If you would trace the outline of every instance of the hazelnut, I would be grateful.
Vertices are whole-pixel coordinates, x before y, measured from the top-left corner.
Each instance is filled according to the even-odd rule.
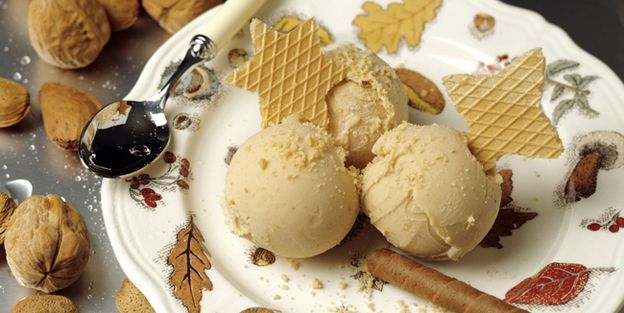
[[[58,195],[50,195],[42,196],[36,195],[30,197],[18,206],[8,224],[6,232],[5,245],[7,260],[10,270],[21,285],[48,293],[65,288],[77,280],[83,272],[89,258],[90,250],[90,241],[85,223],[79,212],[71,204],[64,202]]]
[[[110,38],[110,27],[105,9],[95,0],[32,0],[29,5],[28,18],[28,28],[31,44],[40,57],[46,62],[61,68],[70,69],[85,67],[93,62]]]
[[[13,81],[2,78],[0,78],[0,128],[12,126],[21,121],[28,113],[30,109],[29,98],[29,93],[23,86]]]
[[[8,221],[12,215],[16,207],[16,204],[13,199],[11,199],[8,193],[4,192],[0,192],[0,245],[3,244]]]
[[[143,0],[142,5],[149,15],[156,20],[163,29],[170,33],[174,33],[180,29],[189,22],[207,10],[217,5],[221,4],[224,0],[187,0],[183,1],[175,0]]]
[[[139,6],[140,8],[139,0],[97,0],[104,8],[108,16],[111,28],[111,30],[116,32],[119,31],[124,30],[132,26],[137,21],[139,13]]]

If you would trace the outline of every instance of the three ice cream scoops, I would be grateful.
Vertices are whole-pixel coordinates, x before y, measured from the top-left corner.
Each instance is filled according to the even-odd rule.
[[[324,100],[328,122],[313,124],[307,119],[305,110],[284,117],[280,123],[263,129],[242,144],[232,159],[227,172],[224,210],[228,224],[233,232],[278,255],[296,258],[312,257],[337,246],[352,227],[360,210],[368,216],[373,224],[392,245],[416,257],[437,260],[458,260],[476,246],[485,236],[495,221],[501,199],[500,176],[486,173],[482,163],[470,152],[468,138],[464,133],[442,125],[421,126],[407,123],[408,99],[395,70],[374,54],[347,43],[325,54],[333,64],[344,71],[342,79],[331,86]],[[225,81],[237,81],[235,71]],[[313,103],[314,108],[319,109],[319,103]]]

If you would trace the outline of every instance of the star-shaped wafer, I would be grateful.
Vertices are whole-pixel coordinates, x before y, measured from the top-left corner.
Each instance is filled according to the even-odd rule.
[[[552,158],[559,156],[563,150],[563,146],[555,128],[541,110],[540,106],[544,85],[544,75],[545,61],[541,49],[534,49],[515,59],[503,70],[494,76],[484,75],[451,75],[443,78],[443,83],[449,95],[455,104],[457,109],[468,121],[468,141],[471,151],[483,164],[486,171],[494,169],[496,161],[503,155],[518,154],[531,157]]]
[[[277,124],[284,118],[295,113],[323,128],[327,127],[329,120],[325,98],[326,94],[333,86],[344,78],[345,69],[335,63],[322,53],[318,33],[318,27],[314,20],[309,20],[286,34],[274,30],[259,20],[253,19],[250,26],[253,46],[256,55],[245,64],[227,76],[224,80],[240,88],[258,93],[260,100],[260,109],[263,120],[261,126],[266,127]]]

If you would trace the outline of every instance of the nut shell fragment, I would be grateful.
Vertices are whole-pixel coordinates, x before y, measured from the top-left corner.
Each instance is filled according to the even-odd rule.
[[[42,196],[36,195],[29,198],[20,204],[9,221],[6,232],[5,245],[8,265],[12,273],[21,285],[48,293],[62,289],[70,285],[80,277],[88,261],[90,252],[90,243],[87,229],[81,214],[70,204],[65,202],[57,195]]]
[[[23,119],[30,111],[29,94],[26,88],[13,81],[2,78],[0,78],[0,128],[3,128],[15,125]]]

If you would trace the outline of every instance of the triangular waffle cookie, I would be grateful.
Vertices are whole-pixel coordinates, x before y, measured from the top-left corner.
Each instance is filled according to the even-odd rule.
[[[551,158],[559,156],[563,150],[562,143],[550,121],[543,113],[540,106],[544,84],[545,59],[540,49],[534,49],[515,59],[502,71],[494,76],[484,75],[451,75],[443,78],[443,83],[450,97],[455,104],[457,109],[468,121],[468,140],[471,151],[483,163],[485,171],[495,169],[495,163],[501,156],[516,154],[532,157]]]
[[[327,127],[329,120],[325,98],[326,94],[333,86],[344,78],[345,71],[343,67],[337,65],[322,53],[318,33],[318,27],[313,20],[309,20],[286,34],[281,33],[274,30],[259,20],[254,19],[250,26],[253,45],[255,56],[249,61],[227,76],[224,80],[239,87],[258,93],[260,100],[260,109],[263,120],[262,128],[277,124],[286,117],[295,113],[323,128]]]

